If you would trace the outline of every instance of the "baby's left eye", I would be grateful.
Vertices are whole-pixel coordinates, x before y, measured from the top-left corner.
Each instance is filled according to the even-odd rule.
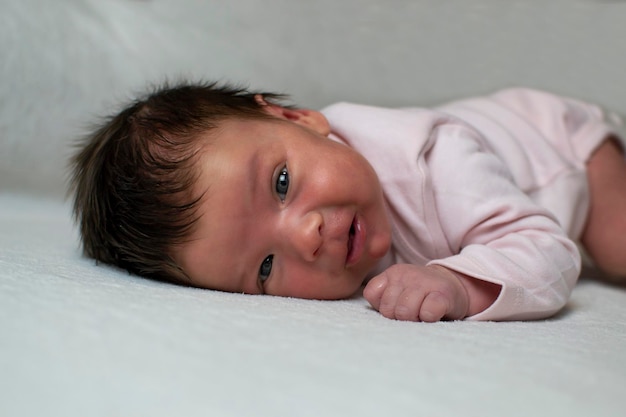
[[[269,277],[271,273],[273,261],[273,255],[270,255],[264,259],[259,269],[259,274],[258,272],[259,279],[261,282],[265,282]]]
[[[284,201],[289,188],[289,175],[286,165],[280,172],[276,180],[275,189],[281,201]]]

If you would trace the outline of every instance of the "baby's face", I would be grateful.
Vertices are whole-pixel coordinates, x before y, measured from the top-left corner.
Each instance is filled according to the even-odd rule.
[[[262,293],[302,298],[335,299],[348,297],[358,289],[366,275],[389,249],[391,235],[379,180],[369,163],[351,148],[327,138],[328,124],[320,113],[307,110],[290,110],[268,105],[267,112],[277,117],[272,120],[230,120],[222,123],[217,131],[212,133],[198,163],[200,176],[196,192],[207,192],[199,205],[200,219],[190,241],[179,248],[176,254],[177,260],[195,285],[211,289],[256,294]]]

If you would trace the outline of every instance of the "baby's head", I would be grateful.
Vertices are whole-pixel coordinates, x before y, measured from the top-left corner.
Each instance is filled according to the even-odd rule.
[[[121,267],[142,276],[195,286],[226,291],[327,299],[347,297],[356,291],[366,275],[389,248],[390,234],[379,181],[369,163],[352,149],[328,138],[329,125],[320,112],[279,106],[280,95],[254,92],[212,84],[182,84],[174,87],[166,86],[135,102],[110,119],[83,143],[73,159],[72,188],[75,194],[74,211],[79,225],[85,253],[99,261]]]

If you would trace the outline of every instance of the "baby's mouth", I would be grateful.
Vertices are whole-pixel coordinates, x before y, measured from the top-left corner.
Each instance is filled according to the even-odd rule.
[[[347,246],[346,265],[349,266],[356,264],[363,254],[365,238],[365,230],[364,225],[356,214],[349,229],[348,236]]]
[[[355,219],[353,219],[353,221],[350,227],[349,232],[347,245],[348,247],[347,259],[349,259],[352,252],[355,234]]]

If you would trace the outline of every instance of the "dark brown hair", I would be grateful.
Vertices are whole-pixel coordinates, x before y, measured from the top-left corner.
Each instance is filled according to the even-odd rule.
[[[100,262],[115,265],[142,276],[179,283],[188,283],[188,277],[172,258],[172,248],[188,239],[198,218],[196,208],[203,195],[194,195],[193,187],[197,177],[195,166],[196,158],[203,145],[200,137],[214,129],[226,118],[269,118],[255,99],[255,94],[262,94],[266,100],[279,100],[285,96],[271,93],[254,92],[225,84],[180,82],[173,86],[166,84],[153,88],[151,92],[126,106],[122,111],[106,120],[78,144],[78,148],[71,160],[71,179],[70,190],[74,195],[73,208],[75,220],[79,227],[84,253]]]

